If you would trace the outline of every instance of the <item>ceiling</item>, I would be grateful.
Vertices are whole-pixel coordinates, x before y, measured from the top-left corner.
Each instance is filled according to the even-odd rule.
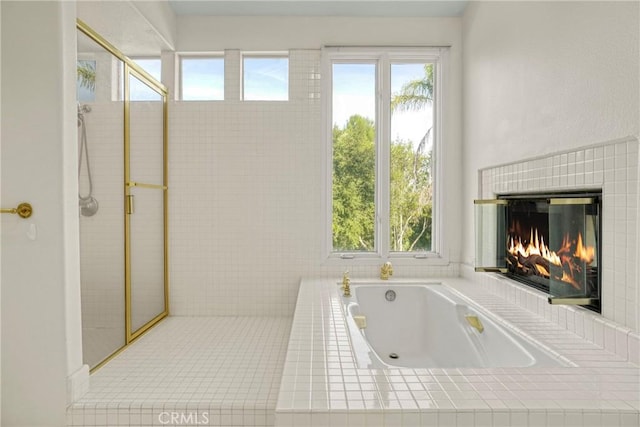
[[[354,16],[415,17],[438,17],[461,16],[468,1],[454,0],[439,1],[433,0],[346,0],[339,1],[330,0],[168,0],[173,11],[178,15],[241,16]]]
[[[149,55],[154,56],[163,50],[173,50],[172,45],[163,37],[143,14],[134,5],[132,1],[78,1],[76,5],[77,17],[85,23],[124,54],[130,56],[144,56]],[[100,47],[85,36],[79,36],[78,41],[78,52],[94,52],[103,51]]]

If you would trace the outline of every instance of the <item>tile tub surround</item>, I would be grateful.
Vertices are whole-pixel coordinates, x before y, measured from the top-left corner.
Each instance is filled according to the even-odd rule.
[[[444,369],[390,369],[380,370],[358,369],[350,346],[337,279],[302,279],[276,409],[276,426],[374,425],[511,426],[517,425],[532,426],[637,426],[640,421],[640,367],[536,314],[485,290],[475,283],[465,279],[442,278],[442,282],[460,292],[494,314],[515,332],[528,335],[547,347],[558,357],[564,357],[579,367],[545,368]],[[588,355],[588,361],[578,359],[576,355]]]
[[[635,364],[640,366],[640,333],[602,317],[602,316],[578,306],[558,305],[549,305],[548,300],[548,295],[538,290],[520,284],[500,274],[494,274],[476,273],[471,266],[462,266],[460,271],[462,277],[472,281],[485,290],[530,311],[547,320],[612,353]],[[590,362],[588,355],[576,353],[573,358],[581,358],[581,366],[588,366]]]
[[[170,425],[229,426],[268,426],[274,424],[274,413],[291,323],[291,317],[169,317],[92,375],[90,391],[80,400],[70,406],[67,412],[68,426],[134,426],[138,427]],[[177,422],[169,422],[173,413]]]

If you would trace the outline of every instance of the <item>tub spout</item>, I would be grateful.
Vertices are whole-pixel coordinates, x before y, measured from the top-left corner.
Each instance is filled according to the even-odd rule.
[[[380,272],[380,278],[383,280],[388,280],[391,275],[392,277],[393,273],[393,268],[391,262],[386,261],[382,266]]]

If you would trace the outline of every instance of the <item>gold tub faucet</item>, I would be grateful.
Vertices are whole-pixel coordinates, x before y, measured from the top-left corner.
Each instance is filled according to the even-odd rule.
[[[380,272],[380,278],[383,280],[388,280],[391,275],[392,277],[393,273],[393,268],[391,262],[386,261],[382,266]]]
[[[351,296],[350,287],[350,280],[348,276],[349,272],[345,271],[343,275],[342,286],[343,292],[344,297],[349,297]]]

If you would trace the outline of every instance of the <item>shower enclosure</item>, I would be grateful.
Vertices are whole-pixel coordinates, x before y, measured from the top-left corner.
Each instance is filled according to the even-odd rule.
[[[80,249],[84,362],[95,370],[168,314],[167,193],[167,93],[165,87],[85,24],[78,20],[78,139],[80,159],[79,180]]]

